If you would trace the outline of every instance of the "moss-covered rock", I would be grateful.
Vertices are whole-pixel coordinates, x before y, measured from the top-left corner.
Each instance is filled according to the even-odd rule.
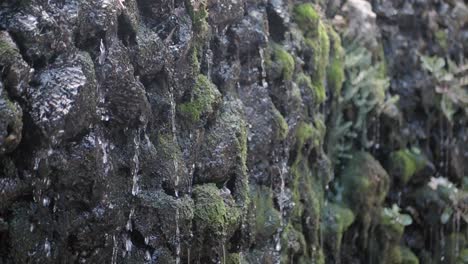
[[[417,257],[409,248],[405,247],[401,247],[401,250],[402,260],[401,264],[419,264],[419,260]]]
[[[313,5],[309,3],[300,4],[295,6],[293,10],[293,18],[298,26],[304,33],[306,37],[317,37],[318,28],[320,20],[320,15],[315,9]]]
[[[203,74],[199,74],[197,77],[192,91],[191,100],[188,102],[183,103],[177,106],[178,113],[182,116],[188,121],[193,122],[198,122],[203,117],[207,117],[211,116],[219,104],[221,100],[221,94],[213,83]]]
[[[327,71],[327,85],[334,95],[336,97],[340,95],[341,89],[345,78],[344,69],[344,50],[341,44],[341,39],[339,35],[335,32],[331,26],[327,26],[327,30],[330,41],[330,57],[328,66]]]
[[[199,185],[194,188],[193,193],[195,203],[194,216],[194,222],[198,235],[205,236],[218,237],[218,238],[227,236],[229,231],[235,230],[235,225],[239,223],[240,217],[240,212],[234,207],[230,207],[225,203],[218,187],[214,184],[206,184],[204,185]]]
[[[278,230],[281,224],[281,216],[279,211],[274,208],[273,199],[273,194],[270,188],[263,186],[259,186],[251,185],[251,199],[254,207],[255,221],[255,243],[260,246],[269,242],[269,240],[273,238],[274,235]]]
[[[295,229],[292,225],[287,225],[284,229],[281,235],[282,263],[288,263],[296,255],[306,255],[306,241],[303,234],[299,231]]]
[[[405,149],[394,152],[390,154],[389,167],[389,173],[394,177],[398,178],[402,184],[406,184],[415,174],[423,169],[427,165],[427,160],[424,156],[419,149],[414,148],[410,149]]]
[[[323,229],[323,239],[325,240],[325,244],[328,250],[329,254],[328,258],[330,263],[335,263],[339,262],[341,250],[341,243],[343,234],[350,226],[354,222],[355,218],[354,213],[349,209],[342,205],[334,203],[327,203],[323,210],[322,224],[323,224],[322,231]]]
[[[457,263],[463,264],[467,264],[468,262],[468,248],[466,248],[461,251],[459,256],[457,260]]]
[[[318,28],[318,33],[317,37],[313,38],[305,38],[305,45],[306,43],[305,51],[306,55],[310,58],[306,63],[310,69],[311,79],[313,85],[316,90],[315,95],[316,93],[317,102],[323,102],[326,98],[325,82],[326,76],[326,70],[328,66],[329,60],[330,47],[330,43],[326,28],[322,22],[320,22]]]
[[[2,82],[0,80],[0,155],[13,151],[17,147],[21,140],[22,136],[23,122],[22,118],[23,114],[22,110],[18,103],[11,101],[4,87]]]
[[[379,259],[380,263],[387,264],[419,264],[419,260],[415,254],[408,248],[406,247],[400,246],[397,244],[395,244],[390,246],[387,250],[380,252],[382,253],[379,257]]]
[[[380,213],[380,208],[386,196],[389,189],[389,177],[387,173],[382,167],[379,162],[372,157],[368,152],[356,152],[348,162],[341,175],[341,181],[343,188],[343,200],[353,211],[362,225],[360,232],[362,232],[363,245],[367,245],[368,233],[373,218],[378,217]]]
[[[275,127],[276,138],[280,139],[281,140],[285,140],[287,136],[289,131],[289,127],[285,119],[279,111],[275,108],[273,110],[274,117]]]
[[[293,56],[282,46],[280,44],[272,43],[269,47],[269,55],[266,59],[265,62],[267,69],[268,74],[270,79],[277,80],[283,80],[288,81],[292,80],[292,78],[295,68],[295,61]]]

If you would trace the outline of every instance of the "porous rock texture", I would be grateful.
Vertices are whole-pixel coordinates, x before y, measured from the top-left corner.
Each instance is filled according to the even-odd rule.
[[[344,263],[468,263],[468,133],[467,128],[468,104],[465,57],[468,53],[468,6],[463,0],[310,0],[2,0],[0,10],[0,263]],[[453,76],[459,80],[455,97],[450,86],[423,67],[423,56],[436,56],[459,66]],[[358,74],[376,65],[368,78]],[[368,58],[366,67],[357,63]]]

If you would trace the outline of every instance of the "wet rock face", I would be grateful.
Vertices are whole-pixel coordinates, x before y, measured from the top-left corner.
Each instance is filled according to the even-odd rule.
[[[0,2],[0,263],[369,263],[416,263],[433,258],[458,261],[466,255],[467,113],[458,99],[453,120],[441,120],[448,107],[440,104],[440,87],[431,89],[435,78],[422,68],[418,53],[450,57],[460,65],[466,52],[468,13],[464,1],[371,1],[356,0],[338,1],[228,0],[163,0],[7,1]],[[377,65],[371,75],[358,75],[372,65]],[[465,68],[453,75],[463,80]],[[434,243],[450,235],[449,243]],[[390,89],[386,89],[387,78],[392,79]],[[361,53],[352,53],[356,45]]]

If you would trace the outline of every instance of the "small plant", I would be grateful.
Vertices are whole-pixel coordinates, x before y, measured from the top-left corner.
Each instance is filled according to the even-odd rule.
[[[352,42],[345,42],[345,57],[344,66],[346,78],[342,88],[341,93],[338,98],[337,108],[329,136],[328,141],[329,154],[335,164],[341,163],[343,159],[348,159],[351,155],[352,150],[358,148],[369,148],[373,145],[372,141],[368,140],[367,134],[368,122],[372,117],[379,116],[384,109],[398,101],[398,97],[390,97],[388,94],[389,80],[385,75],[383,62],[374,62],[370,51],[361,45],[358,40]],[[354,114],[350,117],[344,114],[350,111]]]
[[[436,93],[441,94],[440,103],[440,108],[446,118],[451,122],[453,121],[453,115],[460,110],[464,110],[466,115],[468,112],[468,93],[466,88],[468,87],[468,78],[462,75],[468,71],[468,61],[461,65],[458,65],[449,59],[446,60],[439,57],[432,57],[421,55],[420,56],[422,67],[430,73],[434,78],[436,83],[435,88]]]
[[[407,226],[412,224],[412,220],[411,216],[406,214],[402,214],[400,208],[397,204],[393,204],[391,208],[384,208],[383,211],[383,216],[387,218],[394,223],[397,223],[403,226]]]

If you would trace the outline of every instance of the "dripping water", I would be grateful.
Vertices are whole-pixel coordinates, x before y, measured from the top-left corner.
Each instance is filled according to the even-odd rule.
[[[140,140],[140,130],[139,128],[133,140],[134,146],[134,155],[132,159],[133,163],[132,174],[132,195],[135,196],[138,194],[139,190],[138,182],[139,178],[140,162],[139,164]]]
[[[265,53],[263,48],[260,48],[259,51],[261,62],[261,82],[263,87],[266,88],[268,87],[268,84],[266,80],[267,74],[265,68],[266,70],[265,64],[264,53]]]
[[[116,264],[118,251],[118,246],[115,235],[113,235],[113,246],[112,253],[111,264]]]
[[[283,230],[284,226],[284,207],[287,197],[286,199],[285,190],[285,178],[284,178],[287,171],[286,165],[287,166],[285,161],[280,162],[280,195],[278,201],[279,206],[280,210],[280,226],[277,232],[276,239],[275,237],[276,242],[275,249],[279,254],[281,251],[281,234]]]
[[[176,110],[175,100],[174,99],[172,86],[170,90],[170,94],[171,118],[171,126],[172,138],[174,146],[178,146],[177,139],[177,133],[175,120]],[[175,216],[176,232],[175,236],[176,244],[176,264],[180,264],[180,259],[181,245],[180,238],[179,215],[179,209],[180,208],[176,207]],[[179,167],[177,159],[173,157],[174,172],[176,177],[174,184],[174,191],[176,199],[179,199]]]

